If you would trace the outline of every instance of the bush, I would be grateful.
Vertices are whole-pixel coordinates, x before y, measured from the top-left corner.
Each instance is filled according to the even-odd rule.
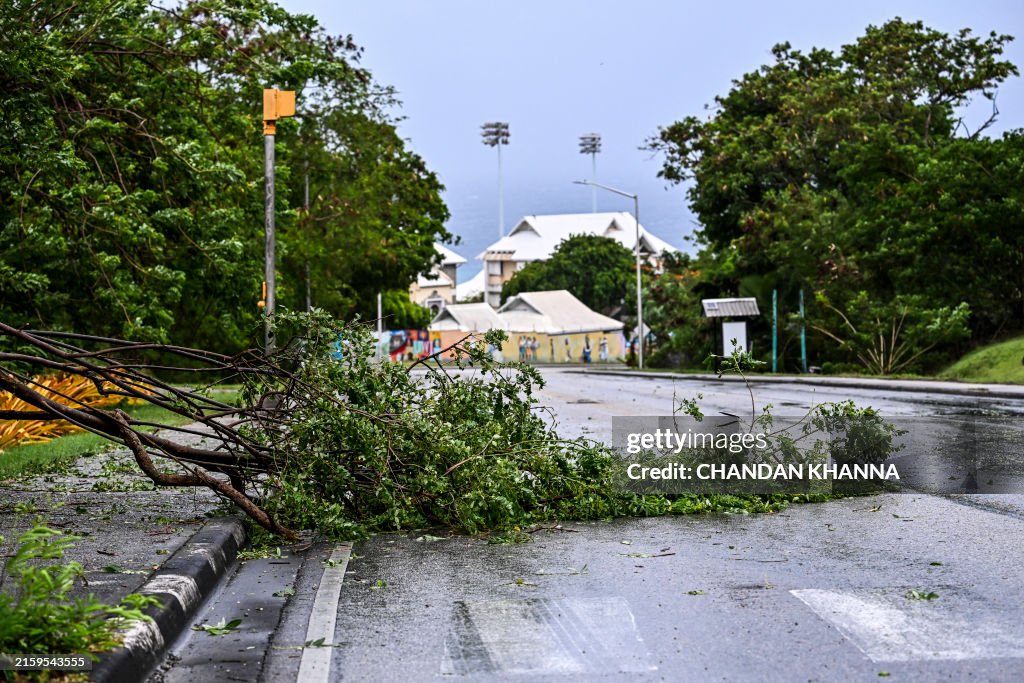
[[[796,496],[728,496],[672,497],[632,493],[615,483],[618,459],[607,446],[585,438],[561,439],[554,424],[539,413],[534,391],[544,383],[540,373],[524,363],[496,363],[486,349],[500,346],[505,333],[492,330],[480,339],[468,338],[451,349],[455,359],[449,366],[438,363],[440,355],[407,368],[393,363],[373,363],[373,339],[364,325],[341,326],[327,317],[303,315],[282,316],[283,326],[295,325],[302,330],[301,343],[291,348],[297,369],[289,386],[283,390],[288,428],[272,425],[251,435],[271,448],[275,465],[262,506],[286,526],[317,529],[335,536],[351,537],[372,531],[444,526],[468,533],[525,526],[548,519],[588,519],[635,515],[646,516],[741,508],[752,510],[778,509]],[[862,414],[853,405],[824,404],[808,418],[808,429],[821,430],[825,418],[846,419]],[[735,354],[725,362],[725,371],[745,372],[754,365],[748,354]],[[247,403],[263,400],[270,388],[257,379],[243,391]],[[755,419],[771,421],[767,411]]]
[[[76,579],[83,577],[82,566],[78,562],[42,564],[46,560],[62,560],[66,549],[77,539],[38,523],[20,537],[17,548],[5,565],[6,576],[14,585],[14,593],[0,593],[0,652],[19,654],[57,653],[64,654],[84,654],[97,658],[91,653],[113,649],[120,644],[118,630],[129,622],[150,619],[140,611],[148,605],[159,604],[155,598],[136,594],[127,595],[117,606],[100,603],[91,593],[83,598],[72,599],[69,595]]]
[[[525,365],[496,363],[487,351],[488,345],[499,346],[504,334],[494,330],[480,339],[467,339],[452,349],[456,359],[449,367],[434,360],[406,368],[398,364],[373,362],[373,339],[364,325],[339,326],[328,318],[314,318],[297,351],[297,372],[287,400],[293,404],[287,430],[256,436],[271,444],[279,470],[265,507],[285,524],[347,536],[373,530],[442,525],[469,532],[520,525],[562,514],[587,517],[622,514],[628,501],[608,492],[610,453],[601,445],[585,439],[562,439],[538,412],[533,391],[544,382],[535,369]],[[256,400],[269,389],[257,381],[245,389],[245,399]],[[309,325],[309,317],[297,316],[283,321]],[[341,359],[330,353],[341,336]]]

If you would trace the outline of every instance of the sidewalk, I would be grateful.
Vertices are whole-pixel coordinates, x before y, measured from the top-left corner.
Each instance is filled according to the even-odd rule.
[[[191,627],[193,615],[230,566],[246,537],[238,517],[220,517],[226,509],[212,492],[205,488],[157,488],[141,472],[127,449],[119,448],[81,457],[67,472],[0,482],[0,535],[6,538],[0,546],[0,557],[11,553],[19,535],[39,521],[64,533],[81,537],[67,553],[63,562],[78,561],[85,571],[85,584],[74,587],[73,596],[91,593],[105,603],[114,604],[131,592],[149,593],[161,599],[163,607],[146,609],[155,622],[138,626],[125,635],[125,647],[106,654],[95,664],[89,680],[102,681],[140,680],[181,632]],[[5,576],[0,575],[0,589],[10,589]]]
[[[776,383],[868,389],[876,389],[890,391],[920,392],[970,396],[982,396],[998,398],[1024,399],[1024,385],[966,383],[942,380],[882,379],[863,377],[835,377],[819,375],[783,375],[749,374],[746,379],[752,384],[767,384]],[[744,382],[743,378],[736,375],[726,375],[719,377],[712,373],[654,372],[627,369],[622,366],[598,366],[585,368],[577,367],[568,368],[569,372],[584,374],[602,374],[618,376],[660,379],[668,378],[712,383],[721,382]]]

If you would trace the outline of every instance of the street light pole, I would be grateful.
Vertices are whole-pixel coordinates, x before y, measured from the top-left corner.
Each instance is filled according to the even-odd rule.
[[[505,122],[489,122],[481,125],[483,143],[488,146],[497,147],[499,204],[498,210],[499,216],[499,239],[504,236],[503,184],[501,154],[501,146],[509,144],[509,124]]]
[[[638,195],[613,188],[596,182],[583,180],[584,181],[572,181],[576,184],[587,185],[600,188],[618,195],[633,199],[634,203],[634,210],[636,237],[635,249],[637,310],[638,322],[638,369],[644,369],[644,331],[641,274],[640,241],[639,206]]]
[[[596,133],[590,133],[579,137],[580,154],[590,154],[592,157],[592,181],[596,179],[596,154],[601,151],[601,136]],[[592,212],[597,213],[597,198],[596,185],[592,189]]]
[[[265,353],[268,357],[273,353],[274,347],[272,320],[276,303],[276,260],[275,247],[276,243],[275,224],[275,152],[276,120],[295,115],[295,92],[272,89],[263,89],[263,105],[265,168],[265,278],[263,288],[264,299],[259,304],[264,308],[265,320]]]
[[[309,220],[310,203],[309,196],[309,162],[307,158],[304,163],[304,215],[307,221]],[[305,272],[305,312],[311,311],[311,272],[309,259],[307,257],[304,268]]]
[[[264,281],[265,345],[265,353],[269,356],[273,353],[274,341],[271,320],[275,310],[276,300],[276,271],[275,266],[276,260],[275,247],[276,243],[275,222],[275,131],[272,125],[270,134],[265,131],[265,265]]]

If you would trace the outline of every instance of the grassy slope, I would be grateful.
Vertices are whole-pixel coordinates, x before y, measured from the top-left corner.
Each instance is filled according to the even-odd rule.
[[[980,348],[968,354],[940,374],[940,378],[974,382],[1011,383],[1024,384],[1024,336]]]

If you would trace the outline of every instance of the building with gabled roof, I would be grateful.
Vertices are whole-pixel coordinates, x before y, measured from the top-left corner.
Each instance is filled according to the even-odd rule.
[[[492,307],[484,303],[464,303],[462,304],[450,304],[442,311],[437,314],[430,324],[430,329],[441,331],[483,332],[493,329],[507,329],[505,322]]]
[[[505,322],[492,307],[485,303],[455,303],[446,305],[434,318],[428,328],[430,334],[439,333],[441,348],[446,348],[471,334],[481,334],[492,329],[506,329]]]
[[[508,234],[488,247],[477,258],[484,261],[485,282],[484,287],[485,301],[496,308],[500,303],[501,286],[512,277],[515,272],[529,262],[548,259],[561,242],[574,235],[594,235],[612,238],[631,251],[635,250],[637,226],[633,216],[626,212],[607,212],[603,213],[532,215],[523,217]],[[678,249],[644,229],[642,224],[639,228],[641,257],[645,259],[655,257],[664,251],[678,252]]]
[[[440,257],[439,262],[432,267],[429,273],[420,274],[410,286],[410,299],[414,302],[429,309],[435,315],[445,308],[445,306],[456,301],[457,283],[457,270],[458,266],[466,263],[466,259],[443,245],[435,242],[434,248]]]
[[[555,335],[620,331],[625,327],[622,322],[601,314],[591,309],[565,289],[522,293],[510,298],[496,313],[504,322],[507,330],[517,332],[533,332]]]
[[[441,346],[445,348],[471,334],[479,335],[493,328],[507,331],[508,337],[500,349],[492,349],[502,357],[532,362],[551,363],[582,362],[585,356],[595,362],[616,360],[624,355],[623,323],[592,310],[566,290],[519,293],[496,311],[487,303],[457,304],[449,305],[435,317],[429,327],[430,335],[439,335]]]

